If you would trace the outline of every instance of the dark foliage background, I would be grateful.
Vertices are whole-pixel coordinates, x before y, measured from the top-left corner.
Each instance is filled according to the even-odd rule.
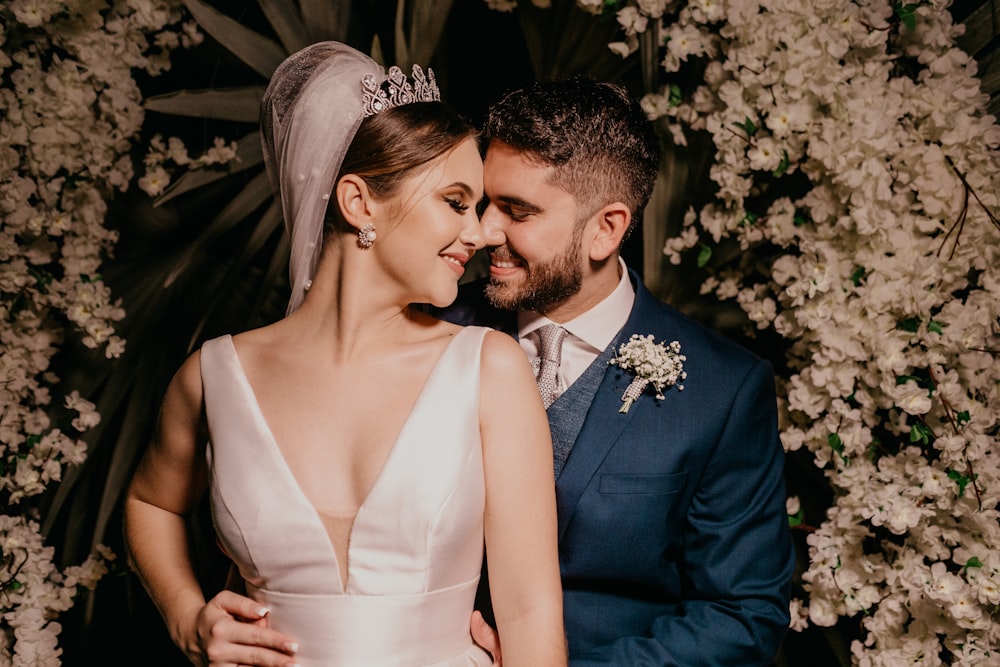
[[[150,435],[162,394],[176,367],[205,339],[262,325],[281,317],[287,297],[281,226],[261,188],[261,167],[250,159],[243,167],[222,169],[216,180],[155,202],[135,186],[112,202],[109,224],[122,234],[113,259],[105,264],[104,277],[129,313],[121,328],[129,349],[112,364],[82,348],[68,348],[57,361],[63,380],[97,400],[104,422],[89,435],[90,456],[47,500],[45,529],[63,564],[78,563],[99,542],[124,555],[120,506],[125,485]],[[489,104],[503,93],[536,79],[556,78],[579,72],[624,83],[637,97],[647,91],[639,58],[619,59],[604,46],[620,38],[613,14],[596,19],[575,9],[573,0],[556,0],[551,10],[537,10],[524,0],[516,13],[495,13],[481,0],[451,2],[442,36],[430,61],[445,99],[473,122],[480,125]],[[627,263],[645,273],[648,284],[661,297],[781,365],[781,342],[773,336],[746,337],[742,312],[733,304],[708,303],[697,293],[702,276],[690,266],[673,267],[661,258],[662,239],[679,228],[679,212],[710,197],[709,144],[696,140],[685,150],[666,145],[668,178],[661,218],[630,237],[624,253]],[[169,640],[163,623],[121,555],[97,589],[61,618],[64,664],[175,666],[189,664]],[[176,53],[169,74],[140,80],[145,98],[184,90],[265,86],[268,79],[250,68],[210,35],[200,47]],[[154,134],[182,137],[194,155],[210,145],[216,136],[251,141],[256,125],[252,118],[230,119],[176,115],[150,110],[134,158],[140,166],[143,148]],[[376,38],[388,64],[393,64],[399,40],[394,28],[397,0],[349,0],[335,4],[350,18],[332,34],[311,35],[312,39],[337,38],[367,52]],[[956,20],[970,22],[963,46],[980,60],[984,88],[993,95],[992,112],[1000,112],[996,3],[965,0],[952,5]],[[842,666],[850,664],[848,643],[859,635],[856,621],[844,620],[836,627],[789,634],[776,665]],[[789,456],[785,464],[790,494],[801,496],[808,522],[818,523],[831,502],[829,487],[808,456]],[[209,597],[223,584],[228,566],[215,545],[206,506],[192,520],[194,559]],[[237,23],[278,42],[280,37],[257,3],[221,0],[209,4]],[[804,528],[795,533],[802,570],[807,554]]]

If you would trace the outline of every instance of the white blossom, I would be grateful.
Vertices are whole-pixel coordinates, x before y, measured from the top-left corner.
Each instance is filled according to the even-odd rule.
[[[70,336],[115,358],[125,347],[115,328],[125,313],[100,276],[100,268],[117,240],[117,233],[105,228],[106,200],[116,190],[126,190],[134,176],[130,151],[145,116],[135,75],[139,70],[155,76],[168,65],[165,55],[171,48],[196,43],[201,37],[191,22],[181,27],[181,3],[176,0],[126,0],[114,3],[67,3],[54,0],[13,0],[0,8],[0,63],[6,84],[0,92],[0,364],[0,524],[0,571],[4,600],[0,633],[0,663],[19,666],[60,664],[58,614],[69,609],[81,588],[92,588],[114,555],[104,549],[83,564],[60,571],[53,565],[53,548],[44,546],[37,523],[26,518],[37,514],[37,497],[62,477],[67,467],[83,463],[87,445],[80,436],[101,421],[94,404],[70,388],[53,396],[60,380],[49,366],[59,348]],[[216,144],[204,160],[217,163],[233,158],[232,145]]]
[[[648,385],[654,388],[656,399],[664,400],[664,389],[675,385],[680,392],[685,388],[680,382],[688,377],[683,368],[683,363],[686,359],[685,355],[680,354],[680,345],[677,340],[670,343],[654,343],[652,335],[643,336],[638,334],[632,334],[628,342],[621,344],[617,353],[608,363],[631,373],[635,376],[622,397],[623,404],[619,412],[627,412],[634,401],[638,399]]]
[[[648,16],[644,15],[635,7],[625,7],[617,12],[617,20],[624,30],[626,34],[630,36],[645,31],[649,20]]]
[[[716,153],[709,175],[717,187],[715,198],[663,246],[669,261],[679,263],[682,253],[730,239],[745,251],[740,259],[704,279],[702,293],[737,301],[753,327],[772,328],[786,339],[788,376],[778,378],[781,440],[787,453],[809,449],[835,491],[826,519],[808,535],[809,566],[802,576],[804,595],[792,605],[792,627],[835,625],[841,617],[859,616],[864,636],[850,647],[855,665],[941,664],[944,653],[963,665],[990,665],[1000,641],[996,601],[1000,592],[1000,568],[992,555],[1000,544],[1000,445],[996,437],[1000,416],[1000,228],[1000,194],[994,181],[1000,170],[1000,127],[988,113],[972,59],[954,44],[958,31],[943,0],[912,4],[913,29],[899,21],[899,3],[772,0],[711,3],[689,0],[663,14],[664,70],[681,71],[693,57],[707,61],[697,104],[668,105],[669,90],[643,98],[645,113],[710,133]],[[793,173],[807,179],[796,192],[783,187]],[[916,64],[908,73],[898,67],[902,56]],[[705,24],[715,21],[714,34],[706,37]]]

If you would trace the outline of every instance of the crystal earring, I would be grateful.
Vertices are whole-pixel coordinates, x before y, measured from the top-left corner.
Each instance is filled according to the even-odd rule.
[[[374,226],[370,223],[367,224],[358,231],[358,246],[363,249],[371,248],[377,237]]]

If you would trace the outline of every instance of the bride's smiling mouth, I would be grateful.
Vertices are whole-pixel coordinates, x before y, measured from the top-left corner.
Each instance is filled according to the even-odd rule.
[[[447,254],[441,254],[440,256],[460,277],[464,272],[466,262],[469,260],[470,256],[465,254],[461,255],[452,253]]]

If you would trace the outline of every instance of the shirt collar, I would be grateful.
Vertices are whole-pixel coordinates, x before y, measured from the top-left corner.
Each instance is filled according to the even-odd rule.
[[[587,311],[560,325],[571,334],[598,351],[604,350],[626,323],[633,307],[635,294],[629,275],[628,268],[620,256],[618,260],[621,271],[620,281],[611,294]],[[542,326],[553,321],[537,311],[518,311],[518,336],[523,338]]]

